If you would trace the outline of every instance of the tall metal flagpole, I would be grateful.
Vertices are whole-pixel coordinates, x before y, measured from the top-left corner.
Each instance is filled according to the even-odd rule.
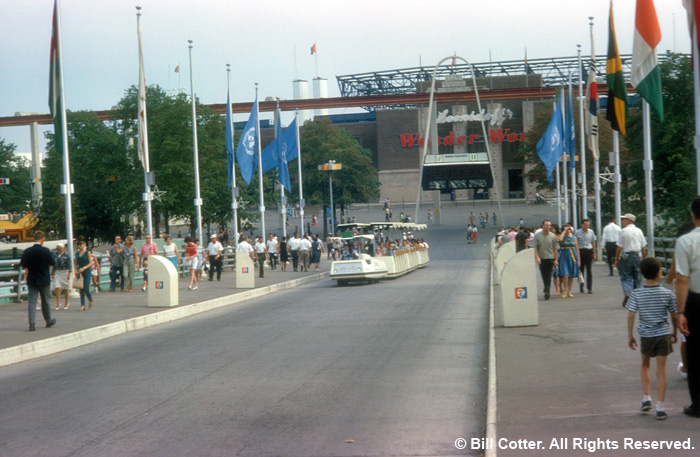
[[[649,106],[645,99],[642,101],[643,111],[644,156],[645,188],[647,223],[647,232],[648,242],[647,251],[649,256],[655,257],[654,240],[654,221],[652,177],[653,167],[653,162],[651,154],[651,123]]]
[[[71,195],[73,191],[73,187],[70,180],[70,170],[68,140],[65,91],[64,88],[63,65],[63,55],[61,35],[60,1],[56,0],[55,8],[56,16],[56,37],[58,53],[59,77],[60,89],[60,109],[62,136],[63,162],[63,168],[64,184],[61,191],[65,196],[65,206],[66,230],[68,254],[70,259],[74,259],[72,211]]]
[[[257,108],[255,116],[256,120],[256,140],[258,160],[259,193],[260,203],[259,208],[261,224],[261,235],[264,241],[266,236],[265,213],[263,181],[261,138],[260,131],[259,108]],[[255,83],[256,101],[258,96],[258,83]]]
[[[600,156],[596,157],[594,153],[594,185],[595,207],[595,228],[599,237],[602,236],[602,226],[601,203],[600,194],[601,190],[600,171]],[[593,64],[593,68],[596,68],[596,62],[594,48],[593,23],[593,17],[589,17],[590,21],[591,47],[591,60]],[[596,258],[602,261],[602,243],[598,242],[596,245]],[[584,218],[587,218],[587,205],[584,211]],[[587,204],[586,199],[583,204]],[[597,142],[598,137],[596,137]]]
[[[577,226],[577,201],[576,180],[577,176],[576,169],[576,159],[574,153],[574,157],[569,159],[574,161],[573,168],[567,166],[567,174],[569,174],[571,178],[571,200],[572,216],[571,223],[573,224],[574,230]],[[572,91],[571,72],[569,75],[569,90]],[[581,154],[582,161],[586,154]],[[573,100],[573,94],[570,99]],[[566,122],[562,124],[566,126]],[[582,163],[585,164],[585,159]],[[572,114],[573,112],[573,106],[572,108]],[[585,172],[584,175],[585,178]]]
[[[583,67],[581,55],[581,45],[577,43],[579,66],[579,95],[580,139],[580,149],[582,168],[583,185],[582,189],[584,190],[583,201],[582,219],[587,217],[587,193],[585,167],[586,148],[585,141],[586,134],[585,129],[584,102],[583,79]]]
[[[568,171],[569,165],[567,161],[568,157],[565,153],[560,161],[563,165],[563,174],[562,178],[563,184],[564,190],[563,188],[564,213],[565,223],[571,222],[571,215],[569,205],[569,200]]]
[[[194,157],[195,187],[195,195],[194,204],[196,209],[197,227],[197,235],[201,241],[203,247],[207,241],[204,237],[202,230],[202,220],[201,211],[202,201],[200,193],[199,167],[198,152],[197,123],[195,94],[193,84],[192,51],[192,40],[188,40],[189,46],[190,80],[191,90],[192,112],[193,143]]]
[[[620,161],[620,155],[619,132],[613,129],[613,143],[614,165],[614,187],[615,209],[615,215],[616,223],[619,227],[621,224],[621,184]]]
[[[139,111],[138,115],[142,117],[138,121],[142,127],[139,131],[140,136],[139,141],[139,145],[142,155],[142,162],[144,169],[144,178],[145,192],[142,197],[145,202],[147,223],[146,232],[147,235],[153,236],[152,221],[152,196],[149,177],[150,173],[147,124],[147,115],[145,95],[146,88],[145,81],[145,71],[143,61],[140,20],[141,14],[141,7],[137,5],[137,30],[139,50]],[[141,87],[143,87],[143,94],[141,88]],[[140,99],[143,95],[143,100]]]
[[[556,175],[556,194],[557,216],[558,225],[561,229],[562,224],[561,197],[560,168],[559,163],[558,161],[555,168],[556,170],[555,177]]]
[[[238,225],[238,217],[237,212],[238,206],[237,197],[238,189],[236,186],[235,163],[236,163],[234,152],[234,157],[232,161],[232,202],[233,220],[233,224],[235,247],[238,248],[238,240],[239,236]],[[227,100],[230,100],[230,64],[226,64],[227,68],[227,87],[228,95]],[[231,140],[233,143],[234,133],[234,128],[232,116],[229,118],[231,133]],[[206,242],[202,239],[202,246]],[[230,111],[230,106],[226,108]]]
[[[298,116],[298,108],[295,112],[296,139],[297,145],[298,183],[299,187],[299,194],[300,216],[302,231],[303,233],[304,221],[304,210],[305,202],[303,196],[302,173],[302,160],[300,144],[300,138]]]
[[[278,180],[280,187],[280,201],[281,213],[283,236],[286,237],[287,235],[286,225],[285,194],[285,190],[284,186],[281,181]],[[275,140],[278,140],[277,147],[278,154],[280,153],[281,149],[279,142],[279,139],[277,135],[278,129],[278,125],[281,121],[281,113],[279,107],[279,98],[277,101],[277,107],[275,115]],[[279,176],[279,167],[278,169],[278,178]]]
[[[697,190],[697,195],[700,195],[700,54],[697,33],[697,23],[693,20],[692,34],[692,49],[694,76],[694,100],[695,122],[695,133],[694,144],[696,151],[696,168]]]

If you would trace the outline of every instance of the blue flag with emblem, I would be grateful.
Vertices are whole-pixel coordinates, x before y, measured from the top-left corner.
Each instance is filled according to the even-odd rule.
[[[257,167],[256,155],[258,138],[257,131],[258,101],[256,97],[251,113],[242,133],[236,151],[236,159],[239,165],[242,177],[248,186]]]
[[[278,123],[277,133],[277,137],[280,141],[277,142],[277,148],[276,148],[278,163],[278,179],[288,192],[291,192],[291,186],[287,163],[287,155],[288,145],[282,132],[281,123]],[[291,129],[288,127],[285,133]]]
[[[537,144],[536,149],[538,155],[543,162],[547,171],[547,178],[550,184],[554,181],[552,173],[563,152],[563,120],[562,116],[563,106],[563,91],[562,91],[552,113],[552,118],[543,136]]]

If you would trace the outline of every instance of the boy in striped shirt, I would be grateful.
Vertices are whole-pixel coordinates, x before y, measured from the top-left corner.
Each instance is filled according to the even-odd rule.
[[[656,418],[661,421],[667,418],[664,406],[666,383],[666,357],[673,351],[672,344],[676,343],[678,326],[676,297],[673,292],[660,286],[660,281],[662,276],[660,260],[648,256],[640,262],[640,270],[646,281],[644,286],[633,290],[626,305],[629,312],[628,317],[628,344],[631,350],[635,350],[637,345],[633,332],[635,314],[639,312],[639,321],[638,332],[640,337],[642,358],[641,377],[643,392],[641,411],[651,411],[650,382],[650,359],[655,357],[657,361],[656,375],[657,379],[657,391],[658,399],[656,407]],[[672,334],[667,318],[670,313],[673,326]]]

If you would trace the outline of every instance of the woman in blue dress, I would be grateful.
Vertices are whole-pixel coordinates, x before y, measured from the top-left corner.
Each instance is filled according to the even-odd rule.
[[[573,229],[570,225],[566,224],[563,228],[560,241],[560,251],[558,264],[559,274],[561,280],[562,298],[567,297],[573,297],[571,292],[574,278],[578,277],[578,272],[580,255],[577,240],[573,233]]]

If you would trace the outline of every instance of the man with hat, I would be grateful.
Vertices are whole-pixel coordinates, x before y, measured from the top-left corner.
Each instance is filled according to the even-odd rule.
[[[223,255],[223,247],[221,243],[217,241],[217,234],[212,234],[210,238],[210,242],[207,248],[208,254],[208,260],[210,265],[209,276],[209,281],[213,280],[214,269],[216,268],[217,276],[217,280],[220,281],[222,272],[223,262],[222,253]]]
[[[618,237],[616,254],[615,255],[615,265],[619,271],[622,288],[624,296],[622,306],[625,306],[632,290],[641,286],[641,276],[640,263],[642,258],[646,256],[646,248],[647,242],[642,231],[634,225],[636,218],[632,213],[626,213],[621,218],[623,227]]]

